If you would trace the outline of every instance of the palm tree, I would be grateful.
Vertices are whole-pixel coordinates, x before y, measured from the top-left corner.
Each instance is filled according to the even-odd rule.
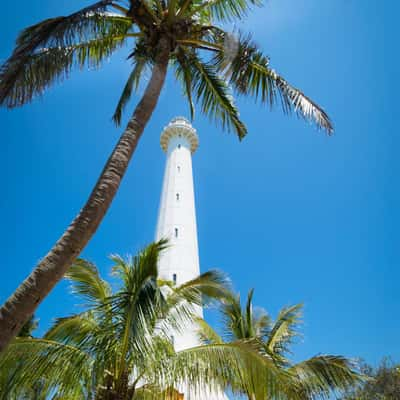
[[[199,320],[199,335],[204,343],[213,344],[255,339],[259,341],[261,351],[264,357],[272,361],[277,368],[288,373],[289,381],[286,390],[288,400],[293,399],[308,400],[326,398],[331,398],[331,395],[345,390],[362,381],[363,377],[356,372],[354,363],[341,356],[329,355],[318,355],[298,363],[292,363],[287,356],[290,351],[290,346],[299,334],[297,328],[301,322],[302,308],[301,304],[283,308],[279,313],[277,319],[273,322],[267,312],[261,308],[254,309],[252,303],[254,291],[250,290],[244,308],[241,304],[240,296],[232,293],[223,300],[221,307],[223,318],[223,335],[221,336],[203,320]],[[258,400],[259,398],[248,392],[247,397],[251,400]]]
[[[228,20],[240,19],[251,7],[261,5],[261,0],[101,0],[70,15],[51,18],[23,30],[18,37],[13,53],[0,69],[0,104],[11,108],[23,105],[42,93],[54,83],[67,77],[72,68],[97,67],[117,49],[127,44],[131,50],[128,58],[132,63],[132,68],[113,117],[116,123],[120,123],[123,110],[147,68],[151,70],[151,77],[142,98],[137,105],[119,141],[113,150],[87,202],[65,232],[29,276],[0,309],[0,352],[5,347],[60,279],[94,234],[114,197],[144,129],[156,105],[167,73],[168,65],[171,64],[189,102],[192,118],[194,113],[194,102],[198,102],[203,113],[234,132],[242,139],[247,133],[231,94],[252,96],[269,106],[279,101],[285,112],[293,111],[306,119],[311,120],[330,134],[333,129],[328,116],[320,107],[271,69],[269,61],[247,35],[238,34],[235,38],[216,25]]]
[[[0,399],[23,398],[34,399],[36,394],[30,389],[40,386],[40,399],[97,400],[128,400],[173,398],[177,393],[174,389],[184,383],[194,392],[198,391],[205,385],[215,389],[229,387],[237,393],[252,392],[265,396],[278,394],[282,389],[286,379],[273,364],[262,359],[251,342],[239,341],[229,344],[213,344],[175,352],[170,337],[171,331],[181,331],[189,321],[193,321],[193,307],[201,304],[205,301],[221,297],[227,291],[227,282],[223,275],[215,271],[208,272],[180,286],[159,279],[157,265],[159,254],[165,247],[165,241],[160,241],[149,246],[132,259],[125,260],[118,256],[111,257],[115,264],[113,272],[121,282],[119,289],[113,292],[109,283],[102,279],[96,267],[87,261],[79,260],[72,265],[67,275],[72,284],[72,289],[85,303],[81,313],[57,319],[52,327],[42,339],[26,338],[16,338],[0,357]],[[231,385],[233,373],[242,377]]]

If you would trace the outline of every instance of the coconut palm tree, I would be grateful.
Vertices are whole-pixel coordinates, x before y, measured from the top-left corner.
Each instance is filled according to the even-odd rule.
[[[174,350],[170,336],[172,331],[182,331],[188,322],[193,322],[194,307],[208,300],[221,297],[227,290],[227,281],[223,275],[215,271],[208,272],[180,286],[159,279],[157,265],[159,254],[165,247],[165,241],[160,241],[149,246],[132,259],[126,260],[118,256],[113,256],[114,265],[113,272],[121,283],[116,291],[111,289],[111,285],[102,279],[96,267],[87,261],[79,260],[71,266],[67,275],[72,284],[72,290],[85,304],[80,313],[57,320],[42,339],[16,338],[0,357],[0,399],[35,399],[36,393],[41,395],[36,399],[100,400],[173,399],[177,392],[174,388],[184,383],[193,392],[199,391],[204,385],[215,389],[229,387],[237,393],[253,392],[263,396],[279,394],[287,378],[270,362],[259,357],[258,351],[253,343],[240,340],[230,344],[206,345],[178,352]],[[233,372],[242,378],[230,384]]]
[[[15,107],[23,105],[42,93],[54,83],[67,77],[73,68],[97,67],[118,48],[128,45],[131,50],[128,59],[132,64],[132,69],[117,106],[113,118],[119,125],[123,110],[146,70],[151,70],[151,76],[144,94],[138,103],[119,141],[113,150],[87,202],[65,232],[29,276],[0,309],[0,351],[4,348],[63,275],[94,234],[112,201],[143,131],[157,103],[170,63],[175,71],[176,79],[181,83],[193,116],[195,102],[199,104],[203,113],[234,132],[241,140],[247,132],[231,93],[253,97],[270,106],[279,101],[285,112],[293,111],[306,119],[311,120],[330,134],[333,129],[328,116],[321,108],[270,68],[269,58],[264,55],[247,35],[239,34],[234,37],[219,27],[218,23],[242,18],[253,6],[262,5],[260,0],[101,0],[70,15],[47,19],[22,31],[18,37],[12,56],[0,67],[0,105]]]
[[[333,395],[343,391],[362,381],[363,377],[357,373],[353,362],[341,356],[329,355],[318,355],[298,363],[291,362],[287,355],[291,353],[290,346],[299,334],[298,327],[301,322],[302,308],[301,304],[283,308],[279,313],[277,318],[274,322],[263,308],[254,309],[252,303],[254,290],[250,290],[244,307],[242,307],[240,296],[232,293],[223,300],[221,307],[223,318],[223,332],[221,336],[203,320],[199,320],[199,336],[204,343],[213,344],[234,342],[238,340],[255,339],[259,341],[262,355],[273,362],[276,367],[288,373],[289,379],[286,392],[288,400],[293,399],[307,400],[329,398]],[[246,396],[251,400],[262,399],[249,392]]]

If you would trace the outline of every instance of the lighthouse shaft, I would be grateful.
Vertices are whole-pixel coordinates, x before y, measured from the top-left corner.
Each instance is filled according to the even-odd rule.
[[[156,239],[168,238],[170,247],[162,254],[159,263],[159,272],[161,277],[174,282],[179,285],[198,276],[200,272],[199,263],[196,218],[191,154],[195,150],[194,143],[197,147],[197,136],[195,131],[186,120],[177,119],[166,127],[161,138],[161,143],[167,155],[164,179],[157,226]],[[195,330],[188,326],[184,333],[173,334],[174,343],[176,350],[182,350],[199,344]],[[197,316],[202,317],[202,307],[196,307]]]

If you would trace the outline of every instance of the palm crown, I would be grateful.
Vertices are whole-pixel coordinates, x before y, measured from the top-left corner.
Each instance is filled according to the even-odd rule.
[[[26,29],[18,37],[14,53],[2,67],[0,73],[0,103],[12,107],[22,105],[44,90],[55,81],[66,77],[74,66],[82,67],[86,65],[96,67],[121,46],[128,45],[132,50],[129,56],[133,67],[114,114],[115,123],[120,123],[122,112],[133,91],[137,87],[145,68],[154,66],[163,50],[174,67],[176,78],[181,84],[189,102],[192,116],[194,112],[194,102],[199,102],[202,112],[220,122],[223,126],[234,130],[241,139],[246,135],[246,128],[233,101],[232,93],[250,95],[271,106],[279,100],[285,112],[295,111],[300,115],[315,122],[320,127],[331,133],[332,124],[324,111],[270,68],[269,58],[264,55],[252,41],[250,36],[239,33],[235,35],[229,34],[213,23],[239,18],[246,14],[250,7],[260,5],[259,0],[210,0],[201,2],[194,0],[130,0],[127,8],[118,0],[103,0],[68,16],[49,19]]]

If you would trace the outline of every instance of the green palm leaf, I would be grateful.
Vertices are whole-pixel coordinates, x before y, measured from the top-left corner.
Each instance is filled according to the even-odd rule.
[[[18,370],[10,378],[9,385],[14,388],[19,388],[34,387],[36,382],[43,382],[42,393],[49,395],[55,391],[62,396],[69,396],[76,399],[77,394],[84,396],[87,391],[90,380],[91,360],[89,356],[77,348],[63,344],[48,340],[40,339],[16,339],[0,357],[0,371],[11,370],[18,365]]]
[[[37,24],[31,26],[23,30],[18,37],[16,43],[17,44],[16,53],[23,50],[33,51],[39,47],[43,47],[47,46],[51,43],[57,46],[64,46],[72,44],[80,40],[84,40],[96,33],[103,31],[106,27],[109,21],[107,18],[105,19],[107,7],[112,4],[112,0],[102,0],[69,15],[57,17],[45,20]]]
[[[251,95],[256,98],[260,97],[263,103],[267,103],[272,107],[279,99],[285,113],[289,113],[293,111],[298,115],[306,119],[314,122],[318,128],[325,129],[328,134],[333,133],[333,126],[328,116],[325,111],[300,91],[291,85],[283,78],[270,68],[269,63],[269,58],[263,55],[256,45],[252,42],[250,36],[244,37],[240,34],[237,38],[214,30],[214,41],[221,43],[225,49],[214,56],[214,61],[218,68],[225,73],[231,85],[240,93],[247,95]]]
[[[28,102],[36,95],[40,94],[53,83],[66,77],[74,65],[81,68],[85,65],[92,67],[98,67],[101,61],[112,54],[115,50],[124,44],[125,36],[131,27],[131,20],[125,17],[105,14],[104,10],[107,4],[112,2],[102,1],[93,6],[84,9],[67,17],[60,17],[45,21],[24,30],[17,39],[17,45],[12,55],[0,68],[0,103],[12,107],[19,106]]]
[[[192,2],[192,6],[189,12],[189,15],[197,16],[200,18],[207,16],[212,21],[216,20],[224,22],[244,18],[253,6],[262,6],[263,0],[206,0],[197,5],[196,2]]]
[[[218,270],[210,270],[189,281],[186,282],[175,288],[168,298],[169,302],[184,300],[194,304],[204,306],[209,302],[216,299],[220,299],[226,296],[230,289],[230,282],[225,273]]]
[[[100,332],[100,327],[94,316],[92,311],[63,318],[58,318],[50,329],[45,335],[45,339],[79,347],[83,349],[86,343],[92,341],[94,337]]]
[[[120,125],[123,112],[130,98],[134,89],[136,91],[139,85],[142,75],[142,74],[145,69],[147,62],[146,58],[142,57],[134,57],[135,64],[133,69],[127,81],[120,98],[115,111],[113,117],[112,117],[116,125]]]
[[[305,399],[330,398],[331,392],[343,391],[358,384],[364,380],[363,376],[355,372],[355,364],[344,357],[328,355],[320,355],[291,366],[288,370],[298,381],[298,391]]]
[[[214,304],[217,300],[225,296],[230,287],[230,282],[224,274],[216,270],[211,270],[179,286],[172,285],[168,282],[160,289],[164,294],[166,301],[164,304],[162,314],[158,317],[162,316],[162,320],[158,325],[158,329],[168,338],[172,328],[177,332],[183,332],[194,324],[198,319],[199,307],[202,307]]]
[[[231,341],[243,339],[247,339],[248,337],[246,333],[245,324],[245,318],[242,311],[241,305],[240,296],[232,293],[224,299],[221,306],[221,311],[223,319],[224,332],[224,336],[227,340]]]
[[[71,283],[72,292],[77,295],[88,301],[90,305],[97,305],[104,304],[109,296],[111,295],[111,289],[108,283],[100,277],[98,269],[94,264],[82,259],[78,259],[75,263],[72,264],[65,276]]]
[[[293,306],[283,308],[280,312],[269,333],[269,335],[265,345],[267,352],[273,357],[277,357],[284,361],[284,354],[290,351],[289,347],[293,342],[294,338],[299,335],[297,328],[301,321],[303,304],[298,304]]]
[[[247,394],[252,393],[257,399],[274,398],[278,399],[283,397],[289,376],[286,372],[276,368],[273,362],[260,354],[261,344],[256,340],[238,341],[230,343],[205,345],[178,352],[176,356],[172,361],[173,381],[174,385],[184,382],[196,393],[204,392],[204,386],[217,391],[228,387],[235,394]]]
[[[233,102],[233,98],[225,81],[219,75],[213,64],[201,61],[199,57],[193,52],[185,51],[186,65],[190,66],[190,71],[192,82],[192,91],[196,93],[197,100],[201,103],[203,113],[221,124],[223,128],[234,129],[240,140],[247,134],[247,129],[240,119],[238,110]]]
[[[193,87],[192,77],[190,71],[190,66],[187,58],[181,48],[178,48],[176,54],[175,66],[176,76],[177,80],[181,83],[183,90],[184,95],[186,96],[189,103],[189,107],[191,119],[193,120],[195,115],[195,108],[192,93],[192,85]]]

